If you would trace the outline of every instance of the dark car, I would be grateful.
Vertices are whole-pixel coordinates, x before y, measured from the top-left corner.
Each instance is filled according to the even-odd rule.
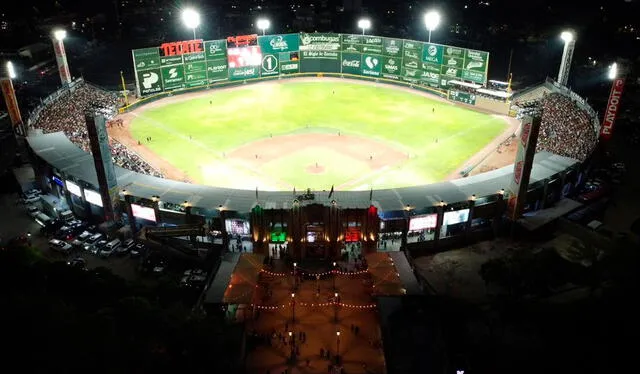
[[[80,257],[77,257],[67,262],[68,265],[74,267],[74,268],[78,268],[84,270],[88,269],[87,268],[86,265],[86,261],[84,258]]]
[[[136,258],[134,257],[139,257],[145,253],[146,249],[145,245],[141,243],[137,243],[131,248],[130,252],[130,256]]]
[[[107,245],[108,241],[106,240],[99,240],[99,241],[92,245],[90,249],[91,253],[93,254],[97,254]]]
[[[134,240],[132,239],[128,239],[122,243],[122,245],[116,248],[115,253],[117,255],[123,255],[127,253],[133,249],[131,248],[134,248],[136,244]]]

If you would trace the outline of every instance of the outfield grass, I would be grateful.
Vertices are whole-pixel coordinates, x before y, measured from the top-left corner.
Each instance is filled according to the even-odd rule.
[[[228,181],[239,177],[226,175],[210,176],[211,164],[224,162],[223,156],[238,147],[259,139],[303,132],[325,132],[374,138],[410,156],[402,165],[382,174],[366,178],[356,189],[371,187],[378,188],[406,186],[440,181],[504,131],[506,124],[502,119],[386,86],[377,86],[346,82],[300,81],[291,80],[286,82],[249,85],[230,90],[212,90],[199,97],[144,110],[132,121],[131,132],[134,138],[144,143],[147,136],[153,137],[149,148],[200,183],[229,186]],[[303,166],[312,161],[312,151],[302,152],[302,145],[292,158],[272,161],[264,165],[263,171],[279,181],[267,183],[269,187],[324,188],[333,184],[338,185],[356,177],[351,173],[330,168],[327,173],[316,175],[301,172]],[[341,163],[331,155],[332,163]],[[248,178],[252,171],[244,170]],[[250,177],[259,179],[259,173]]]

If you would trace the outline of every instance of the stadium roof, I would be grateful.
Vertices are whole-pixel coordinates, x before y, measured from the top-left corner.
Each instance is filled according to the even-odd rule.
[[[211,209],[222,205],[225,209],[245,213],[250,211],[256,204],[256,189],[243,190],[205,186],[158,178],[116,167],[116,171],[119,187],[126,190],[134,196],[150,198],[154,195],[158,195],[162,201],[178,204],[188,201],[192,206]],[[509,186],[513,166],[509,165],[492,171],[460,179],[414,187],[374,190],[373,195],[373,204],[383,211],[401,210],[408,205],[418,209],[435,205],[442,200],[448,203],[466,201],[474,194],[478,197],[493,195],[498,191]],[[28,143],[36,154],[56,169],[98,187],[96,174],[92,157],[72,143],[62,132],[27,137]],[[530,184],[546,179],[576,164],[577,160],[545,152],[541,152],[535,155]],[[370,204],[369,191],[335,191],[330,200],[329,195],[330,185],[323,191],[314,191],[315,199],[309,203],[330,204],[333,199],[343,208],[367,208]],[[291,191],[259,191],[258,200],[264,209],[290,208],[295,197]]]

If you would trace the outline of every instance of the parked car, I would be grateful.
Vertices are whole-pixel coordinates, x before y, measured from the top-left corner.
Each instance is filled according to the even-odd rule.
[[[136,244],[134,240],[132,239],[127,239],[126,241],[122,243],[123,244],[115,249],[115,254],[118,255],[123,255],[129,252]]]
[[[69,241],[74,239],[75,235],[73,228],[72,228],[68,226],[63,226],[55,233],[55,238],[62,240]]]
[[[142,243],[137,243],[131,248],[130,253],[131,257],[140,257],[146,250],[146,248],[144,244]]]
[[[40,201],[40,196],[36,195],[26,195],[22,200],[23,204],[33,204]]]
[[[48,243],[51,250],[64,253],[68,253],[71,251],[72,247],[71,245],[63,241],[56,239],[51,239]]]
[[[99,253],[107,244],[108,243],[107,240],[99,240],[99,241],[92,245],[89,250],[92,254],[99,254]]]
[[[87,269],[86,265],[86,261],[84,258],[80,257],[77,257],[67,262],[67,264],[73,267],[85,270]]]
[[[27,211],[30,217],[35,218],[40,212],[39,208],[35,206],[31,205],[30,205],[28,206],[27,207]]]
[[[91,247],[100,240],[102,239],[103,235],[98,233],[99,234],[91,234],[91,236],[87,239],[85,240],[84,244],[84,249],[87,251],[91,250]]]
[[[591,180],[586,182],[582,192],[578,195],[577,200],[585,203],[593,201],[605,196],[609,193],[609,185],[603,181],[599,179]]]
[[[199,269],[191,269],[184,272],[180,282],[181,287],[190,288],[198,288],[203,287],[206,283],[208,273],[206,271]]]
[[[114,252],[114,248],[109,246],[108,243],[106,245],[102,246],[99,250],[97,254],[101,257],[106,258],[110,257]]]

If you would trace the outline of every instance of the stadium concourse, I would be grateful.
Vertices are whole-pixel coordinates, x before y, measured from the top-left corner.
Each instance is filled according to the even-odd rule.
[[[85,112],[90,109],[97,109],[110,118],[116,113],[116,107],[118,99],[116,94],[107,92],[83,81],[80,81],[74,85],[73,89],[55,99],[51,104],[45,105],[31,126],[36,129],[40,129],[44,133],[63,132],[75,144],[86,152],[90,152],[89,141],[85,121]],[[125,146],[110,137],[111,151],[114,163],[124,168],[141,173],[159,177],[164,177],[161,173],[155,170],[144,160]]]

